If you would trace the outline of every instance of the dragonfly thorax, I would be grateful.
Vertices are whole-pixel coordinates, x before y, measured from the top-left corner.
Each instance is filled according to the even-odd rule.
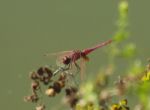
[[[62,62],[64,63],[62,64],[68,65],[73,62],[75,62],[79,59],[82,58],[86,60],[88,60],[88,58],[85,53],[79,50],[74,50],[72,54],[67,56],[67,55],[63,57]]]

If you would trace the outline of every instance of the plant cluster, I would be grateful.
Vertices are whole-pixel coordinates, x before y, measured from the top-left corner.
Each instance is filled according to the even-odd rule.
[[[136,110],[150,110],[150,94],[149,96],[150,91],[149,86],[150,88],[150,60],[145,67],[142,63],[137,57],[137,52],[135,43],[126,43],[130,36],[130,33],[128,29],[129,25],[128,20],[128,9],[129,5],[127,0],[120,0],[118,6],[119,14],[119,18],[117,24],[118,29],[112,38],[113,38],[113,42],[110,46],[106,52],[108,59],[108,63],[105,67],[100,69],[100,72],[96,73],[96,77],[94,80],[90,79],[82,83],[81,83],[79,87],[71,86],[73,85],[68,85],[69,80],[72,75],[67,73],[66,70],[62,70],[57,76],[56,78],[54,74],[52,74],[56,71],[48,67],[40,67],[37,71],[30,74],[30,78],[32,81],[31,85],[32,95],[25,97],[25,100],[33,103],[37,103],[36,110],[43,110],[47,108],[44,104],[38,103],[40,99],[39,95],[42,91],[42,85],[46,87],[45,91],[45,95],[49,97],[53,97],[60,93],[61,93],[62,89],[65,89],[65,100],[72,110],[131,110],[129,109]],[[118,61],[122,61],[127,68],[122,68],[118,62]]]

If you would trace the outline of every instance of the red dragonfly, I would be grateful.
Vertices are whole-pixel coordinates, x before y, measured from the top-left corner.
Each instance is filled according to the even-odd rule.
[[[81,70],[81,74],[83,73],[82,70],[83,70],[84,62],[89,60],[88,56],[86,56],[95,50],[102,47],[107,45],[111,43],[112,41],[113,40],[108,40],[106,41],[101,43],[93,47],[84,49],[82,50],[78,50],[64,51],[56,53],[50,54],[46,54],[46,56],[52,55],[56,55],[60,56],[58,57],[58,61],[60,64],[64,64],[62,65],[68,68],[66,68],[62,67],[53,73],[55,74],[59,72],[60,71],[70,70],[74,64],[75,66],[78,70]],[[80,66],[75,62],[80,59],[84,60],[82,61]]]

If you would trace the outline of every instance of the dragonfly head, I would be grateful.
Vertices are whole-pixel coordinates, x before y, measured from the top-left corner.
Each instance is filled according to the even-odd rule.
[[[71,60],[71,58],[66,56],[66,57],[63,58],[63,64],[67,65],[70,64]]]

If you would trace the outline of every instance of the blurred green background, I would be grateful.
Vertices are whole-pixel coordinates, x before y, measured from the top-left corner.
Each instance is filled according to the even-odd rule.
[[[23,96],[30,94],[30,82],[28,78],[28,73],[33,70],[36,70],[39,66],[50,65],[55,64],[55,59],[47,58],[43,57],[44,53],[48,53],[74,49],[81,49],[92,46],[98,43],[106,40],[111,38],[114,34],[117,29],[116,23],[118,18],[118,4],[119,0],[1,0],[0,3],[0,63],[1,67],[0,72],[1,75],[0,80],[0,109],[9,110],[32,110],[34,105],[23,102]],[[129,3],[129,28],[131,36],[129,42],[135,42],[137,46],[138,52],[138,57],[145,60],[150,56],[149,49],[149,39],[150,41],[149,32],[150,24],[149,20],[150,18],[150,14],[148,14],[150,9],[149,5],[150,1],[130,0]],[[101,66],[104,65],[107,58],[104,51],[107,47],[100,50],[98,50],[89,56],[91,59],[87,66],[86,70],[88,74],[91,74],[98,71]],[[49,99],[48,103],[52,110],[54,110],[55,105],[59,104],[61,97],[59,94],[56,98]]]

